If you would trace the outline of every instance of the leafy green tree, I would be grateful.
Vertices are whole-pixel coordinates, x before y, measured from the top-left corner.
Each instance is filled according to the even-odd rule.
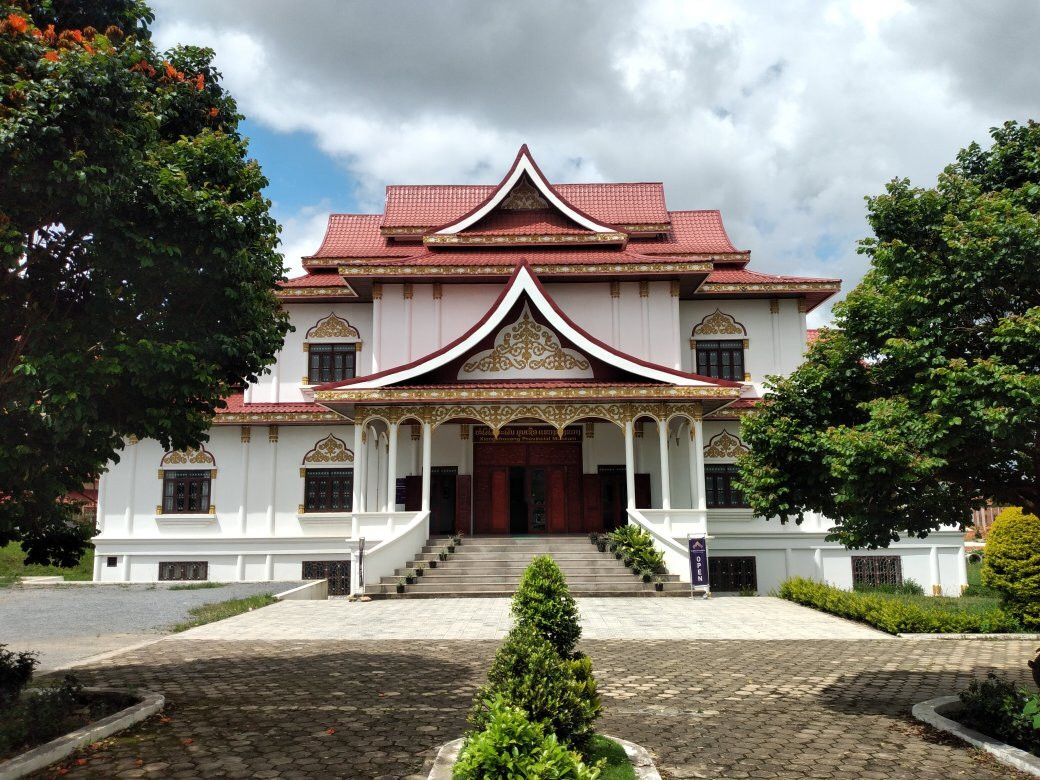
[[[1001,593],[1002,607],[1020,620],[1029,629],[1040,628],[1040,519],[1036,515],[1026,514],[1019,508],[1011,507],[1002,511],[993,522],[987,534],[984,561],[981,573],[982,584]]]
[[[221,88],[210,50],[184,46],[160,54],[149,41],[150,9],[135,0],[0,0],[0,347],[0,544],[20,540],[30,562],[73,564],[83,547],[85,533],[72,524],[61,496],[97,475],[131,435],[156,438],[166,447],[196,445],[203,439],[215,409],[236,384],[252,380],[272,361],[289,327],[272,291],[282,275],[277,226],[260,191],[267,184],[256,162],[248,159],[234,100]]]
[[[802,365],[787,379],[772,379],[767,404],[745,421],[744,434],[753,451],[741,460],[741,483],[753,509],[761,515],[801,521],[806,511],[820,511],[837,522],[832,538],[854,547],[884,547],[904,534],[920,538],[946,523],[968,524],[971,508],[988,499],[1040,511],[1040,125],[1031,121],[1024,125],[1011,122],[992,130],[993,145],[985,150],[975,143],[960,152],[932,189],[915,188],[905,178],[888,183],[886,194],[868,199],[868,216],[875,235],[860,244],[872,264],[862,283],[835,310],[836,329],[825,330]]]

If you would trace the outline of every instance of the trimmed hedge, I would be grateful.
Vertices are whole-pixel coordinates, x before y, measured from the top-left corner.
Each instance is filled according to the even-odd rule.
[[[1016,617],[1028,628],[1040,629],[1040,518],[1034,515],[1026,514],[1019,508],[1008,508],[1001,512],[993,522],[987,535],[985,553],[981,575],[982,584],[1000,593],[1003,608]]]
[[[511,611],[518,626],[529,626],[551,643],[562,659],[572,657],[581,632],[576,603],[567,586],[565,577],[555,560],[546,554],[534,557],[522,575],[511,603]]]
[[[976,611],[960,611],[946,607],[942,599],[904,597],[847,591],[813,580],[797,577],[783,582],[777,592],[779,597],[838,616],[868,624],[888,633],[1011,633],[1022,630],[1019,621],[1006,611],[998,607],[983,607]]]

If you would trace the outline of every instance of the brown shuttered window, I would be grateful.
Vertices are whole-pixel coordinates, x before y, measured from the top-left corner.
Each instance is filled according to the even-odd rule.
[[[743,340],[696,340],[697,373],[705,376],[743,382],[745,374]]]
[[[355,377],[356,355],[356,344],[312,344],[308,346],[309,359],[308,380],[310,384],[319,384],[347,380]]]
[[[178,471],[166,470],[164,474],[163,495],[163,514],[204,514],[209,513],[211,472],[207,470]]]
[[[353,469],[307,469],[305,479],[305,512],[317,512],[352,511]]]
[[[707,507],[722,508],[744,508],[748,505],[742,493],[736,486],[739,476],[739,471],[737,466],[733,464],[706,464],[705,469],[706,503]]]

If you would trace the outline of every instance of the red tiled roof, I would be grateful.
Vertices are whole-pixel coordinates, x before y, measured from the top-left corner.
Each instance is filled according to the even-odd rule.
[[[406,256],[422,251],[421,246],[392,243],[382,236],[379,231],[381,215],[331,214],[325,235],[321,245],[315,254],[306,257],[321,258],[360,257],[393,257]]]
[[[819,339],[819,329],[807,329],[806,334],[806,343],[809,348]]]
[[[496,209],[470,227],[460,232],[459,235],[507,235],[578,234],[593,235],[592,231],[578,225],[555,209],[509,210]]]
[[[73,502],[82,502],[88,508],[97,506],[97,501],[98,493],[97,489],[84,488],[80,490],[73,490],[68,492],[63,499],[66,503]]]
[[[742,251],[735,248],[724,228],[720,212],[716,210],[670,212],[672,231],[663,239],[645,240],[633,238],[631,246],[636,251],[647,254],[690,253],[721,254],[736,253]]]
[[[433,227],[448,223],[474,209],[495,191],[497,185],[391,185],[386,188],[385,214],[381,223],[381,227]],[[552,184],[556,192],[575,207],[597,220],[613,224],[655,224],[669,222],[669,215],[665,203],[662,183]]]
[[[804,277],[783,276],[767,274],[741,269],[723,269],[712,271],[707,280],[707,283],[736,284],[802,283],[807,282],[840,283],[840,279],[828,278]]]
[[[304,412],[326,411],[325,407],[316,403],[298,402],[276,403],[245,403],[243,393],[238,393],[224,399],[227,408],[217,410],[217,415],[224,414]]]
[[[283,282],[279,282],[279,287],[286,288],[308,288],[331,287],[349,287],[347,281],[337,273],[307,273],[302,276],[293,278]]]
[[[571,388],[628,387],[636,388],[651,387],[671,387],[672,385],[660,382],[609,382],[594,380],[548,380],[532,381],[520,380],[516,381],[505,380],[503,381],[461,381],[449,384],[407,385],[407,390],[450,390],[473,389],[538,389]]]
[[[533,247],[506,251],[482,250],[439,250],[404,259],[388,259],[378,262],[381,267],[408,266],[470,265],[484,265],[514,267],[521,257],[531,264],[540,265],[596,264],[610,263],[625,264],[662,263],[670,258],[648,256],[625,250],[601,251],[578,247],[559,249],[555,248],[544,250]],[[674,258],[675,262],[696,261],[696,258]],[[356,264],[367,265],[363,263],[346,263],[342,266],[348,268]]]

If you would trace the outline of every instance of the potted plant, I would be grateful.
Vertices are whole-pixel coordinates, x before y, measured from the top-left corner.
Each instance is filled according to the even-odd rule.
[[[416,580],[414,573],[408,574],[404,577],[406,584],[411,585],[415,584]]]
[[[623,558],[624,554],[623,550],[618,549],[614,549],[613,552],[616,559],[620,560]]]
[[[438,557],[440,561],[446,561],[448,558],[448,551],[443,550],[438,553]]]
[[[446,552],[450,554],[455,552],[455,544],[453,543],[449,543],[446,548]]]
[[[624,564],[626,568],[631,568],[633,565],[633,558],[627,553],[624,559]]]
[[[594,544],[594,545],[598,543],[599,538],[599,534],[596,532],[589,532],[588,536],[590,543]]]
[[[599,538],[596,543],[597,550],[602,553],[606,551],[607,547],[607,543],[603,538]]]
[[[400,594],[405,592],[405,582],[403,578],[399,579],[395,585],[396,593]]]
[[[429,569],[433,569],[437,568],[438,563],[438,559],[432,559],[428,561]]]
[[[461,531],[452,535],[452,543],[456,546],[461,546],[462,542],[462,537],[463,535]]]
[[[659,579],[655,578],[654,583],[654,590],[658,592],[662,592],[664,583]]]
[[[416,577],[422,577],[424,574],[424,567],[422,563],[417,563],[414,570]]]
[[[650,583],[653,579],[653,574],[651,570],[646,568],[641,568],[639,571],[641,578],[644,583]]]

